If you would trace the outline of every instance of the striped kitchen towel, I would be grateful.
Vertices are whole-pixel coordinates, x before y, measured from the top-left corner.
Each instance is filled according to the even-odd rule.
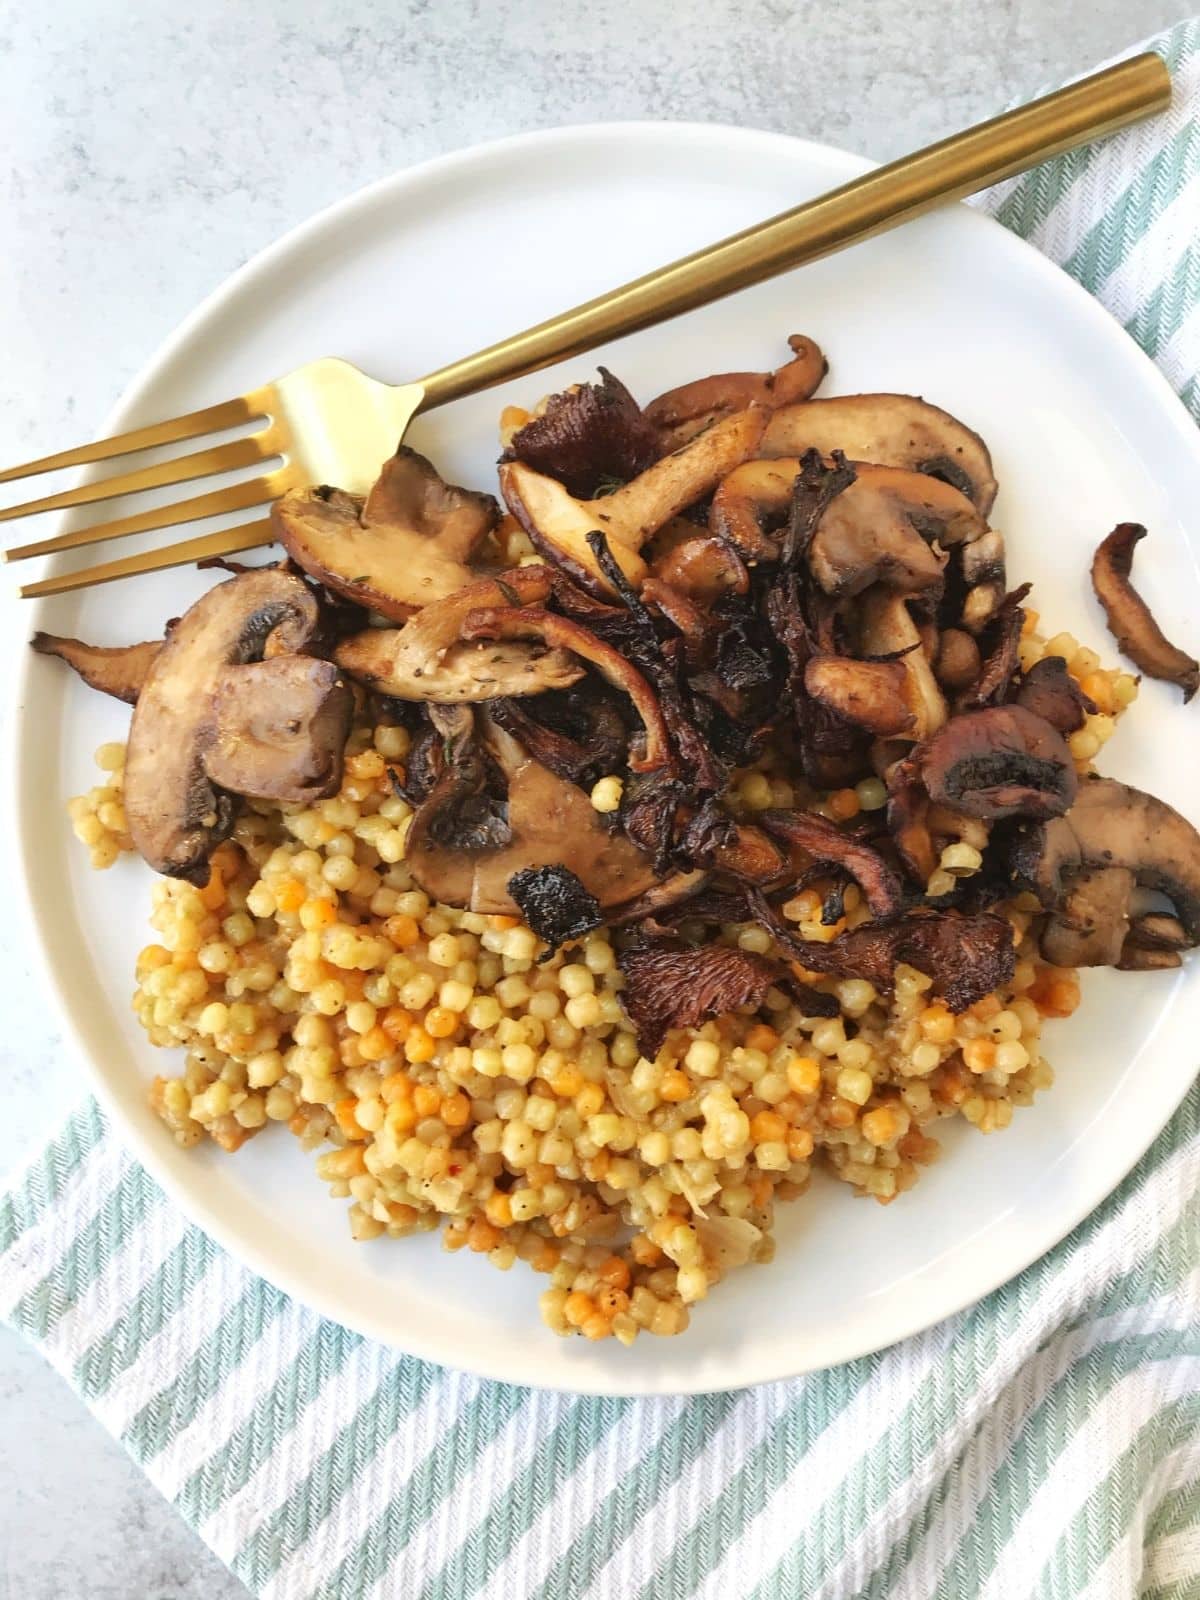
[[[819,1375],[732,1394],[650,1401],[574,1398],[479,1380],[396,1354],[317,1317],[246,1271],[185,1220],[120,1148],[94,1103],[86,1104],[0,1203],[0,1310],[39,1346],[249,1589],[272,1600],[674,1600],[738,1596],[761,1600],[943,1600],[1200,1595],[1200,1091],[1194,1091],[1135,1171],[1064,1244],[977,1306],[890,1350]],[[988,209],[1067,268],[1114,311],[1200,415],[1200,23],[1191,22],[1154,41],[1175,71],[1178,98],[1170,116],[1054,162],[986,198]]]

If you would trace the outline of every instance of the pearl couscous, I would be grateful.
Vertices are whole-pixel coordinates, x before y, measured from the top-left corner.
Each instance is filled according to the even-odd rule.
[[[983,1133],[999,1130],[1053,1078],[1040,1050],[1043,1020],[1070,1014],[1080,1001],[1077,973],[1042,963],[1029,936],[1037,902],[1018,897],[997,908],[1010,922],[1017,958],[1013,980],[957,1016],[930,994],[930,978],[901,966],[889,999],[864,980],[797,975],[839,1003],[836,1018],[807,1017],[783,990],[771,989],[756,1014],[726,1014],[693,1031],[671,1031],[654,1061],[643,1057],[623,1008],[614,936],[604,928],[553,954],[515,917],[476,915],[430,902],[404,864],[411,809],[390,782],[410,749],[404,727],[358,723],[350,737],[341,792],[306,809],[251,801],[215,856],[205,888],[164,877],[152,885],[154,939],[138,956],[134,1008],[152,1043],[184,1052],[178,1071],[153,1081],[151,1104],[183,1146],[208,1138],[232,1152],[271,1123],[282,1123],[316,1158],[317,1174],[346,1205],[356,1241],[441,1229],[446,1249],[479,1252],[503,1270],[522,1260],[545,1278],[541,1314],[554,1332],[631,1343],[641,1331],[673,1335],[732,1266],[771,1259],[774,1205],[804,1193],[818,1164],[862,1195],[890,1203],[938,1156],[933,1124],[958,1114]],[[1041,640],[1028,622],[1021,665],[1058,653],[1098,708],[1070,743],[1085,771],[1138,687],[1067,636]],[[816,795],[765,760],[736,780],[726,801],[735,815],[800,804],[842,821],[882,807],[887,795],[879,779]],[[109,744],[96,753],[103,782],[69,806],[75,831],[101,869],[130,847],[122,802],[122,746]],[[781,909],[801,938],[827,940],[868,918],[856,887],[847,890],[840,920],[824,924],[819,886],[800,891]],[[982,843],[968,827],[942,849],[930,893],[980,869]],[[765,954],[772,939],[760,926],[725,924],[721,941]],[[620,779],[603,777],[590,793],[601,813],[620,805]]]

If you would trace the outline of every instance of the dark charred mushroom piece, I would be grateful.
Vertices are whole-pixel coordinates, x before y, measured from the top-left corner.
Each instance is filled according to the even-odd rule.
[[[991,707],[957,716],[920,747],[916,756],[925,785],[932,799],[977,818],[994,819],[1019,815],[1036,818],[1056,817],[1068,809],[1076,796],[1077,780],[1072,758],[1060,734],[1051,725],[1018,705]]]
[[[867,978],[881,994],[893,992],[895,965],[903,962],[933,979],[933,990],[953,1012],[960,1013],[1012,978],[1016,965],[1010,922],[989,913],[964,915],[952,910],[911,912],[893,922],[865,924],[827,943],[796,940],[793,952],[806,968],[834,976]]]
[[[714,944],[696,947],[664,940],[619,952],[618,963],[627,980],[620,999],[637,1033],[639,1049],[651,1060],[657,1055],[670,1029],[696,1028],[703,1022],[741,1008],[759,1006],[779,976],[776,965],[758,954]]]
[[[911,756],[892,762],[885,775],[888,792],[887,823],[897,854],[910,877],[923,889],[938,865],[929,824],[930,799],[921,778],[919,766]]]
[[[806,555],[816,529],[829,506],[855,483],[857,471],[838,450],[828,460],[815,450],[801,457],[751,460],[736,468],[723,480],[714,495],[710,515],[710,530],[726,539],[748,562],[773,561],[783,556],[788,565]]]
[[[39,653],[58,657],[71,667],[88,686],[130,704],[135,703],[148,673],[162,646],[162,641],[154,640],[121,647],[94,646],[73,638],[58,636],[39,631],[32,638],[31,647]]]
[[[1108,625],[1120,649],[1148,676],[1179,685],[1186,704],[1200,685],[1200,662],[1169,642],[1130,580],[1135,547],[1147,534],[1146,527],[1132,522],[1118,525],[1099,546],[1092,561],[1093,588],[1105,612]]]
[[[521,869],[508,880],[508,889],[529,928],[552,949],[579,939],[602,924],[603,918],[599,903],[573,872],[560,864]]]
[[[813,448],[826,455],[839,448],[851,460],[897,467],[937,477],[968,496],[984,518],[990,512],[997,490],[990,454],[982,439],[950,414],[915,397],[895,394],[864,394],[833,397],[791,405],[775,411],[763,439],[760,453],[765,456],[798,456]]]
[[[959,710],[973,710],[1000,703],[1007,697],[1018,663],[1019,648],[1025,616],[1021,603],[1032,585],[1024,584],[1003,599],[980,637],[984,652],[978,677],[962,695],[958,703]]]
[[[206,764],[219,731],[218,692],[227,700],[226,720],[238,698],[229,687],[236,667],[261,660],[269,645],[276,657],[301,653],[317,634],[320,622],[317,598],[302,580],[272,567],[220,583],[194,604],[172,630],[149,670],[132,717],[125,769],[125,802],[131,838],[146,861],[160,873],[205,882],[210,852],[227,835],[235,816],[235,796],[213,779]],[[341,780],[341,749],[349,719],[350,695],[339,696],[335,684],[303,682],[299,708],[294,713],[283,706],[260,713],[252,731],[261,742],[272,720],[285,731],[292,720],[314,717],[320,743],[312,764],[327,775],[308,796],[332,792]],[[294,774],[297,755],[289,730],[283,761]],[[218,771],[228,752],[220,743],[215,746]],[[264,778],[267,797],[274,793],[270,780]]]
[[[799,811],[767,810],[760,817],[763,828],[773,836],[801,849],[816,861],[832,863],[843,869],[858,883],[874,916],[882,920],[899,914],[904,894],[897,876],[876,851],[840,830],[835,824],[810,812]]]
[[[823,354],[815,342],[800,335],[791,335],[787,341],[794,358],[774,372],[734,372],[718,374],[687,383],[656,398],[646,408],[645,417],[656,427],[667,449],[675,449],[723,417],[756,404],[769,410],[808,399],[829,369]]]
[[[1041,718],[1065,736],[1082,728],[1087,714],[1095,712],[1098,708],[1069,673],[1065,659],[1057,655],[1040,659],[1023,677],[1015,695],[1015,703]]]
[[[1034,891],[1049,910],[1057,910],[1071,886],[1074,875],[1088,868],[1124,868],[1132,873],[1139,888],[1155,890],[1168,898],[1191,946],[1200,942],[1200,835],[1188,820],[1160,799],[1110,779],[1093,777],[1081,782],[1076,800],[1066,814],[1024,830],[1015,845],[1011,865],[1016,880]]]
[[[600,366],[601,384],[582,384],[549,397],[541,414],[533,416],[511,439],[504,458],[521,461],[539,473],[557,480],[573,495],[581,500],[596,494],[605,482],[625,483],[650,466],[662,452],[658,431],[626,388],[610,371]]]
[[[523,701],[501,700],[490,702],[489,713],[494,723],[509,732],[534,758],[558,776],[578,784],[593,782],[599,777],[620,770],[625,763],[628,734],[614,703],[597,693],[586,693],[584,684],[568,691],[549,691]]]
[[[272,506],[272,523],[279,540],[298,565],[336,593],[392,619],[403,620],[425,605],[445,598],[473,580],[469,563],[500,514],[494,497],[445,483],[427,459],[402,444],[365,500],[325,486],[290,491]]]

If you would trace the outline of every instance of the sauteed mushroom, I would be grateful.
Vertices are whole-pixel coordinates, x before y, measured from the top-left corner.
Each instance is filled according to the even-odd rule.
[[[1119,647],[1148,676],[1177,684],[1182,691],[1185,703],[1192,698],[1200,684],[1200,663],[1166,639],[1145,602],[1132,585],[1130,578],[1135,547],[1148,534],[1145,526],[1133,523],[1124,523],[1117,526],[1100,545],[1093,560],[1092,579],[1094,590],[1104,609],[1109,627]]]

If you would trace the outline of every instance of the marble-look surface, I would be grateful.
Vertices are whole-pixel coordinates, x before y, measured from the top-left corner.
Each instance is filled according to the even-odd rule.
[[[797,132],[885,159],[991,112],[1015,95],[1078,70],[1188,12],[1186,0],[803,0],[395,0],[385,8],[366,0],[193,0],[185,7],[147,0],[59,0],[55,7],[0,7],[0,350],[0,463],[52,449],[95,431],[127,380],[195,302],[279,232],[355,187],[433,154],[523,129],[599,119],[660,118],[728,121]],[[0,1330],[0,1600],[231,1600],[245,1594],[37,1355]],[[66,1056],[19,932],[0,927],[4,1115],[0,1119],[0,1173],[32,1154],[82,1090],[82,1078]],[[6,583],[0,596],[0,649],[15,653],[26,631]]]

